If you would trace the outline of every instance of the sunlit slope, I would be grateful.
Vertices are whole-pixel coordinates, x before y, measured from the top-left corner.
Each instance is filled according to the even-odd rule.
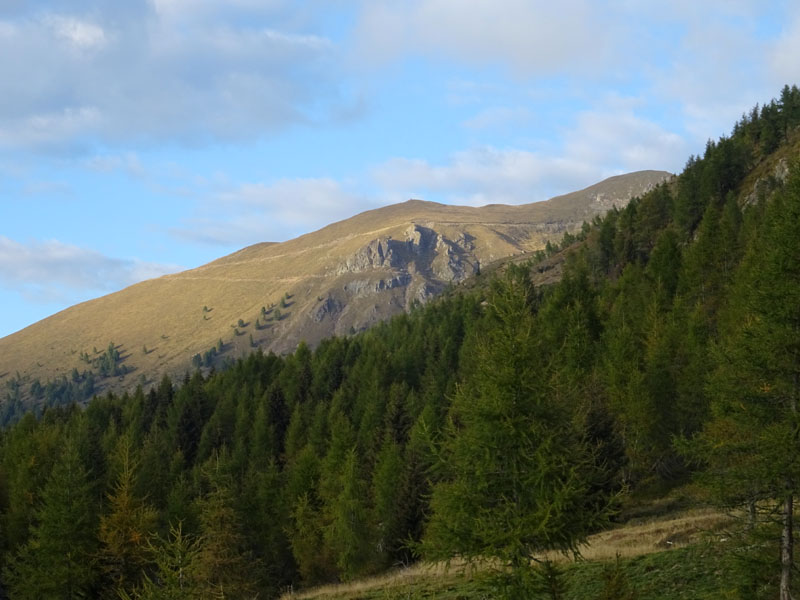
[[[139,283],[121,291],[74,306],[0,340],[0,380],[9,377],[46,380],[91,368],[81,356],[97,357],[113,341],[128,374],[98,380],[98,388],[129,388],[140,382],[157,380],[162,374],[178,375],[193,368],[191,358],[223,343],[214,363],[239,356],[255,347],[278,351],[290,350],[303,339],[312,344],[327,336],[360,330],[440,293],[448,285],[468,278],[495,261],[536,250],[615,205],[620,207],[670,175],[662,171],[644,171],[611,178],[588,188],[543,202],[517,206],[491,205],[479,208],[452,206],[415,200],[371,210],[286,242],[257,244],[195,269]]]

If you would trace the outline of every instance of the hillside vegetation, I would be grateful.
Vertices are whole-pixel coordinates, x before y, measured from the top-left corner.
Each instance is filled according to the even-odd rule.
[[[369,211],[284,243],[259,243],[198,268],[137,284],[119,292],[76,305],[0,340],[0,397],[35,409],[89,399],[94,393],[119,392],[157,383],[164,373],[176,378],[195,368],[221,368],[257,348],[278,353],[294,351],[302,339],[313,347],[325,337],[355,333],[438,295],[450,285],[470,278],[499,260],[539,250],[549,242],[557,242],[565,232],[577,233],[584,222],[652,188],[670,174],[647,170],[611,178],[587,189],[547,201],[519,206],[456,207],[415,200]]]
[[[664,590],[689,572],[699,586],[682,597],[782,598],[799,593],[792,551],[794,500],[800,486],[797,401],[800,394],[800,173],[800,90],[786,87],[778,100],[744,116],[730,136],[708,144],[704,156],[690,158],[683,173],[547,250],[564,254],[561,281],[545,287],[530,284],[544,263],[512,264],[469,292],[455,292],[358,335],[325,339],[313,351],[305,344],[283,357],[256,351],[223,372],[196,371],[177,384],[166,377],[150,388],[95,398],[85,409],[69,405],[26,416],[3,432],[0,447],[0,524],[3,587],[15,598],[60,597],[63,590],[91,597],[125,598],[276,597],[287,589],[361,578],[422,559],[484,565],[481,591],[451,597],[570,598],[569,585],[599,598],[634,598],[643,573],[657,574]],[[731,525],[729,541],[706,552],[689,548],[613,564],[565,566],[554,557],[579,552],[586,540],[645,502],[693,481],[703,499],[747,517]],[[724,577],[702,577],[711,569]]]

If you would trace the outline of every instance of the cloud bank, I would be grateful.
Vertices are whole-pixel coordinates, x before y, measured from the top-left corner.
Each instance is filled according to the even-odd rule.
[[[87,291],[104,293],[116,290],[144,280],[181,270],[178,265],[166,265],[130,259],[120,259],[107,256],[96,251],[60,242],[56,240],[34,241],[23,243],[0,235],[0,286],[19,292],[29,301],[40,302],[52,302],[79,292]]]
[[[292,31],[284,19],[290,9],[275,2],[207,3],[184,1],[84,2],[73,0],[60,3],[15,3],[0,14],[0,55],[15,59],[0,61],[0,79],[5,83],[0,103],[0,146],[9,149],[76,151],[98,144],[179,142],[187,144],[253,139],[294,125],[328,119],[343,107],[337,92],[335,46],[324,36]]]
[[[213,244],[225,246],[236,245],[242,246],[264,241],[283,241],[350,216],[374,206],[363,196],[344,184],[329,178],[297,178],[278,180],[270,183],[256,182],[228,185],[215,192],[193,216],[185,221],[182,225],[171,230],[173,236],[186,241]]]

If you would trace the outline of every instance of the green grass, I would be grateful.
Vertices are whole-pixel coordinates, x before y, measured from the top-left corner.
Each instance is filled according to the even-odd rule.
[[[723,571],[723,556],[719,548],[708,544],[700,544],[621,560],[621,564],[634,591],[636,600],[708,600],[726,598],[721,589],[724,584]],[[297,595],[308,600],[414,600],[429,599],[452,600],[490,600],[498,598],[488,574],[480,572],[470,576],[455,570],[449,572],[420,572],[414,576],[388,579],[381,585],[363,587],[358,585],[321,589],[316,593]],[[586,561],[565,565],[565,576],[568,588],[565,600],[588,600],[601,597],[604,583],[604,571],[614,565],[611,561]],[[287,594],[284,599],[293,597]]]
[[[719,550],[710,545],[703,544],[636,557],[621,561],[638,600],[675,600],[720,598],[722,560]],[[609,567],[609,563],[594,562],[572,565],[568,572],[569,590],[567,598],[576,600],[600,597],[603,584],[603,570]]]

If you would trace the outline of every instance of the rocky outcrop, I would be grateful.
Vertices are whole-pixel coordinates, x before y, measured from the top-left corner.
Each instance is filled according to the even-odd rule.
[[[782,158],[777,163],[772,173],[765,177],[758,178],[754,184],[751,192],[746,195],[743,202],[746,207],[760,202],[766,198],[785,181],[789,174],[789,164],[787,158]]]
[[[450,284],[459,282],[479,272],[480,260],[475,256],[476,237],[462,230],[451,238],[435,229],[436,223],[410,225],[401,239],[395,239],[390,236],[377,237],[333,268],[333,274],[338,277],[361,275],[366,277],[350,278],[341,288],[349,298],[359,298],[403,287],[404,305],[408,306],[415,301],[424,302]]]
[[[342,303],[329,295],[321,304],[312,311],[311,318],[315,323],[319,323],[326,319],[330,319],[335,321],[338,315],[342,311],[343,305]]]
[[[110,340],[127,348],[147,347],[150,351],[131,353],[127,363],[137,375],[98,381],[96,390],[127,389],[143,380],[156,383],[163,374],[179,377],[191,366],[192,357],[222,344],[224,351],[217,359],[219,363],[247,354],[255,347],[279,353],[293,351],[302,340],[314,346],[330,335],[347,335],[367,328],[442,293],[448,286],[468,279],[497,261],[519,258],[561,238],[565,231],[574,231],[612,204],[619,205],[669,175],[661,172],[640,172],[610,179],[580,191],[546,201],[516,206],[459,207],[414,200],[369,211],[280,244],[257,244],[197,268],[147,281],[68,309],[0,341],[0,373],[20,373],[22,377],[56,380],[82,367],[79,356],[89,348],[106,346]]]

